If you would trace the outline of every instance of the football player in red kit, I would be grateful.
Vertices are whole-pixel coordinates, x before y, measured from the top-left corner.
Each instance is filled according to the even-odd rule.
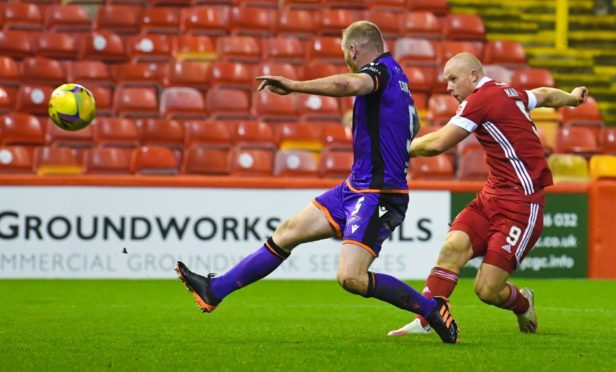
[[[457,113],[446,125],[437,131],[416,139],[411,144],[410,156],[433,156],[448,150],[474,132],[485,152],[489,174],[484,186],[473,201],[455,218],[436,263],[425,283],[424,295],[449,297],[455,288],[461,268],[473,257],[483,256],[483,261],[477,274],[474,286],[477,296],[485,303],[512,311],[517,317],[520,331],[534,333],[537,329],[537,319],[534,307],[534,292],[527,288],[519,289],[507,280],[533,247],[541,233],[543,225],[544,188],[552,184],[552,178],[536,128],[528,112],[536,107],[549,107],[576,106],[586,101],[589,91],[584,87],[577,87],[570,93],[558,89],[546,87],[525,91],[495,81],[485,76],[481,63],[472,54],[460,53],[449,60],[443,70],[448,90],[460,103]],[[388,333],[392,335],[423,334],[430,332],[430,327],[420,316],[400,329]]]

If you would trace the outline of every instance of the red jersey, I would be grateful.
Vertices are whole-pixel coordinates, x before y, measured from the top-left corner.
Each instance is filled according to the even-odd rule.
[[[520,199],[538,203],[543,203],[543,188],[553,184],[552,175],[545,158],[544,152],[535,126],[528,112],[536,106],[536,96],[531,92],[517,89],[505,84],[496,82],[484,76],[480,81],[477,87],[459,107],[457,113],[449,122],[474,133],[484,149],[489,172],[484,191],[501,197]]]

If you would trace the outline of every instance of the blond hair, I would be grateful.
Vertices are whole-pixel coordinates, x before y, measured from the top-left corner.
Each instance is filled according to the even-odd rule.
[[[377,25],[371,22],[363,20],[361,21],[356,21],[343,30],[342,35],[345,43],[344,48],[347,49],[352,42],[361,48],[368,47],[374,48],[378,53],[383,53],[384,49],[384,41],[380,30]]]

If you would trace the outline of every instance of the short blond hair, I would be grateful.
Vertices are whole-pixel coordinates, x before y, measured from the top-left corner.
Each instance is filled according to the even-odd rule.
[[[355,43],[359,46],[369,46],[374,48],[378,53],[383,53],[384,49],[384,41],[380,30],[376,24],[364,20],[360,21],[356,21],[343,30],[342,35],[346,45],[342,46],[347,49],[350,43]]]

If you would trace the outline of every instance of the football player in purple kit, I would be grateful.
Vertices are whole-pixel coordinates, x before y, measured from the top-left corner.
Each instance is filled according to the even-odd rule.
[[[370,272],[369,268],[379,253],[383,242],[404,219],[409,199],[406,177],[410,143],[420,126],[405,74],[389,53],[384,53],[384,43],[381,32],[375,24],[367,21],[357,21],[342,32],[342,51],[351,73],[335,75],[308,81],[296,81],[277,76],[256,77],[260,82],[259,91],[266,89],[282,95],[294,92],[330,96],[356,96],[353,119],[353,137],[354,161],[350,175],[344,182],[320,195],[296,215],[280,224],[270,239],[262,246],[220,277],[204,276],[192,272],[180,261],[175,269],[204,312],[212,312],[227,295],[266,276],[277,268],[299,244],[332,237],[342,238],[342,243],[337,278],[340,285],[349,292],[366,297],[373,297],[425,317],[445,343],[457,343],[458,330],[444,298],[428,299],[403,282],[387,274]]]

